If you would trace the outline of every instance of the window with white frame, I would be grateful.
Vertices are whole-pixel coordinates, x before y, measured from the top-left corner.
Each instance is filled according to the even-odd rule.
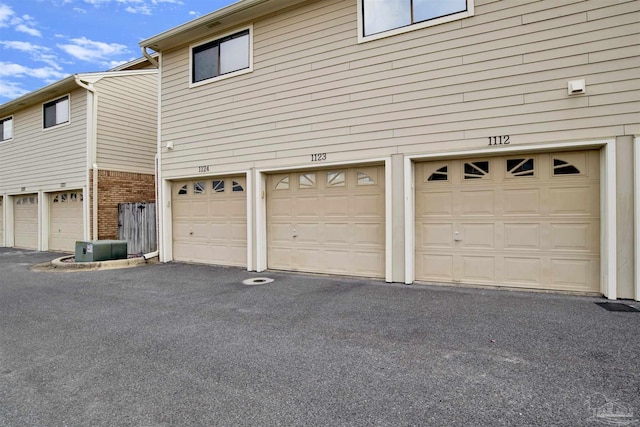
[[[70,113],[69,106],[69,97],[68,95],[44,104],[43,107],[43,126],[45,129],[69,122]]]
[[[191,47],[191,83],[195,84],[250,69],[251,65],[251,27],[242,31],[238,32],[210,41]]]
[[[369,37],[379,35],[391,35],[416,29],[464,18],[473,15],[473,0],[359,0],[362,37],[365,41]]]
[[[5,141],[13,138],[13,117],[9,117],[0,120],[0,141]]]

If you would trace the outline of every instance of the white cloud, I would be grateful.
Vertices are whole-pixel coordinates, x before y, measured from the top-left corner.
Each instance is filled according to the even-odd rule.
[[[0,46],[2,46],[6,49],[11,49],[23,52],[29,55],[33,60],[46,63],[51,67],[57,70],[61,70],[60,61],[55,55],[51,53],[51,49],[45,46],[37,45],[23,41],[4,41],[0,40]]]
[[[14,11],[8,6],[4,4],[0,3],[0,27],[7,27],[9,22],[10,22],[11,18],[14,14]]]
[[[58,44],[57,46],[68,54],[77,59],[89,62],[98,62],[105,66],[112,60],[111,58],[128,53],[130,53],[126,45],[115,43],[108,43],[90,40],[85,37],[80,38],[75,38],[70,40],[71,43],[65,44]]]
[[[39,30],[32,28],[29,27],[24,24],[19,24],[15,27],[16,31],[17,31],[25,33],[33,36],[40,37],[42,36]]]
[[[193,16],[198,17],[202,15],[199,12],[195,11],[190,11],[187,13],[191,16]]]
[[[17,98],[29,92],[29,91],[21,87],[21,85],[15,82],[7,81],[0,79],[0,97],[11,99]]]
[[[15,30],[21,32],[37,37],[41,37],[40,31],[36,29],[37,23],[34,18],[26,14],[21,17],[15,15],[15,13],[11,7],[0,2],[0,28],[5,28],[13,26]]]
[[[16,78],[29,77],[33,77],[46,80],[60,80],[68,75],[50,67],[34,68],[27,67],[19,64],[3,62],[0,61],[0,77],[12,77]]]
[[[125,10],[130,13],[137,14],[151,15],[151,9],[148,5],[144,4],[143,5],[137,6],[128,6]]]
[[[179,5],[184,5],[183,0],[84,0],[85,3],[98,7],[114,3],[118,5],[125,6],[124,10],[130,13],[137,14],[151,15],[154,8],[158,7],[164,4]]]
[[[87,12],[87,10],[79,7],[74,7],[73,9],[74,11],[79,13],[86,14]]]

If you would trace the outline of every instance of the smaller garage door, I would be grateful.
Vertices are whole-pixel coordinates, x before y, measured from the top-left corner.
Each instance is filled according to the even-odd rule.
[[[600,232],[599,171],[599,156],[597,151],[584,151],[439,161],[416,164],[416,280],[514,286],[543,289],[588,292],[599,292],[599,241]]]
[[[4,242],[3,238],[4,236],[3,232],[4,226],[3,228],[4,222],[4,216],[3,201],[3,197],[0,197],[0,246],[4,246]]]
[[[185,182],[175,182],[172,186],[173,242],[173,256],[175,260],[180,261],[236,266],[246,266],[247,256],[246,180],[244,176],[234,176],[236,177],[201,179]]]
[[[38,194],[31,194],[29,195],[22,195],[14,197],[14,246],[19,248],[34,249],[38,248]]]
[[[83,198],[81,189],[76,191],[71,191],[54,193],[50,195],[50,225],[49,250],[73,252],[75,248],[75,242],[84,238],[83,228]]]
[[[384,166],[355,168],[340,168],[270,175],[267,188],[268,256],[268,267],[275,269],[372,277],[385,277],[385,207]]]

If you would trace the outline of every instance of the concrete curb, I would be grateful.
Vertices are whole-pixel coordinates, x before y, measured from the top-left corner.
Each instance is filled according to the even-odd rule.
[[[77,271],[91,271],[105,269],[118,269],[135,267],[143,265],[157,263],[159,258],[155,257],[147,259],[143,257],[115,260],[95,262],[84,262],[80,263],[64,261],[74,257],[73,255],[66,255],[55,259],[49,262],[35,265],[33,269],[52,270]]]

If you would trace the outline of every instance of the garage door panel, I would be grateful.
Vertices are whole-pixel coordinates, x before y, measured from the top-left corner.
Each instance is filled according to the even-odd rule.
[[[299,270],[302,271],[311,271],[319,265],[327,265],[326,260],[325,251],[320,250],[315,248],[301,248],[297,250],[294,256]],[[328,272],[332,267],[334,266],[329,266]]]
[[[496,264],[495,257],[489,256],[462,256],[461,261],[463,264],[461,271],[464,273],[461,277],[462,281],[474,283],[490,283],[496,281]]]
[[[368,223],[355,223],[353,229],[353,243],[359,245],[368,245],[379,246],[381,240],[384,233],[384,228],[382,224],[376,223],[372,224]]]
[[[552,233],[551,234],[552,249],[559,250],[588,251],[592,251],[593,249],[594,234],[592,230],[592,224],[586,223],[575,223],[571,224],[565,223],[552,223],[551,226]]]
[[[453,213],[453,193],[450,191],[446,192],[423,193],[419,196],[420,200],[418,204],[424,208],[416,214],[422,216],[451,216]]]
[[[511,283],[516,284],[539,285],[541,277],[542,261],[540,258],[510,257],[504,256],[504,264],[505,280]]]
[[[291,197],[282,197],[284,198],[273,199],[270,203],[269,207],[270,211],[269,213],[271,217],[276,218],[282,217],[289,218],[292,216],[293,201]]]
[[[348,239],[350,228],[350,223],[326,223],[324,231],[324,242],[330,244],[349,244],[349,239]]]
[[[578,289],[583,288],[590,280],[591,267],[592,261],[588,260],[562,259],[557,258],[550,260],[552,283],[553,286]]]
[[[504,223],[504,249],[522,249],[535,250],[540,249],[541,224],[513,223]]]
[[[448,282],[453,281],[453,255],[442,255],[425,253],[420,256],[417,271],[422,272],[421,277],[428,277],[428,280],[440,280]]]
[[[306,243],[315,244],[321,241],[321,239],[324,235],[323,230],[325,224],[311,223],[298,223],[295,228],[296,233],[297,233],[296,237],[291,237],[302,243]]]
[[[589,187],[572,187],[568,188],[553,188],[550,190],[552,199],[552,204],[553,208],[550,213],[553,215],[589,215],[593,213],[593,204],[591,200],[591,192]]]
[[[512,190],[504,190],[504,210],[505,215],[521,215],[525,214],[530,215],[536,215],[540,214],[540,189],[516,189]]]
[[[314,218],[318,216],[318,210],[322,206],[318,196],[314,195],[315,196],[300,196],[295,198],[294,200],[296,216],[299,217],[312,217]]]
[[[353,263],[348,267],[355,268],[356,273],[360,275],[371,276],[378,276],[380,273],[380,265],[384,266],[384,254],[379,251],[362,251],[356,250],[353,257]]]
[[[460,226],[460,236],[463,249],[464,248],[474,247],[475,248],[487,248],[485,249],[495,248],[495,243],[494,239],[495,233],[495,224],[477,223],[462,223]]]
[[[291,248],[275,246],[271,246],[269,252],[269,267],[276,269],[290,269],[293,262],[293,252],[294,252]]]
[[[236,266],[246,266],[247,258],[246,203],[245,181],[243,176],[223,178],[200,178],[194,181],[173,183],[172,187],[173,241],[173,253],[176,260]]]
[[[291,238],[293,234],[292,231],[296,227],[291,223],[272,223],[269,227],[268,233],[272,242],[283,243],[287,243]]]
[[[493,215],[495,208],[494,191],[479,191],[475,190],[473,191],[463,191],[460,193],[461,205],[461,216],[482,216]]]
[[[324,198],[324,212],[327,217],[336,217],[345,218],[349,216],[349,199],[347,195],[326,195]]]
[[[475,160],[452,160],[443,166],[442,162],[432,162],[416,165],[415,259],[417,280],[473,283],[564,290],[599,292],[600,245],[599,154],[593,150],[574,153],[558,153],[488,158],[485,164]],[[429,181],[427,176],[438,180]]]
[[[268,267],[288,270],[369,276],[379,277],[384,275],[384,188],[378,177],[384,177],[383,167],[339,168],[309,172],[292,172],[285,175],[281,174],[268,177],[267,210]]]
[[[360,218],[367,217],[379,218],[381,209],[384,209],[384,195],[376,194],[372,194],[370,195],[357,195],[353,196],[353,206],[354,204],[353,216]]]
[[[428,248],[438,247],[442,248],[445,247],[449,248],[453,246],[453,237],[454,233],[453,228],[453,224],[447,223],[444,224],[440,223],[432,223],[428,224],[423,224],[421,228],[421,238],[417,240],[421,241],[421,247]]]

